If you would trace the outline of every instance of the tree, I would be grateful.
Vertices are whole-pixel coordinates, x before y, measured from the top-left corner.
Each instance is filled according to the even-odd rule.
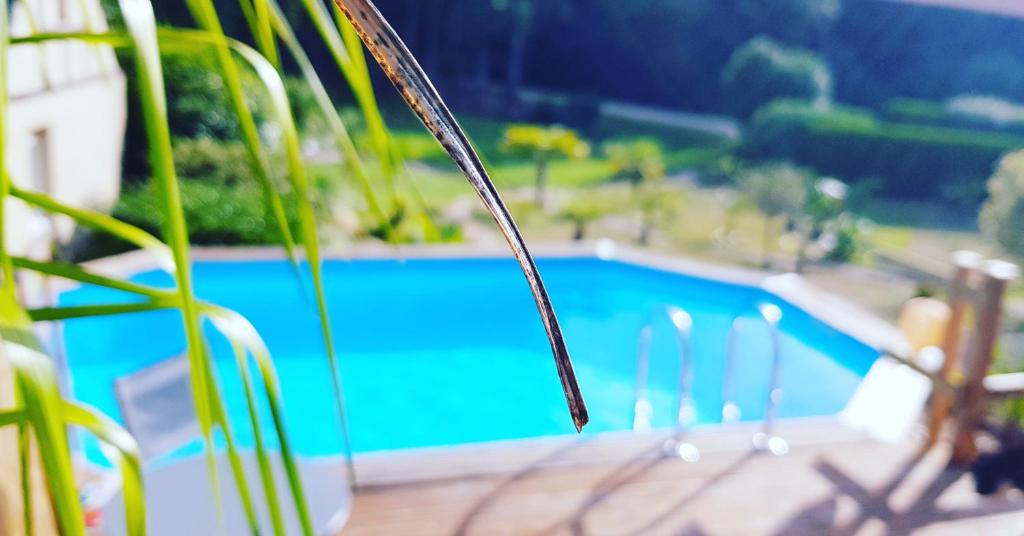
[[[640,184],[633,193],[633,202],[640,215],[640,227],[636,242],[641,245],[645,245],[649,243],[652,231],[657,227],[673,220],[675,215],[679,213],[685,200],[684,194],[677,189],[658,181],[647,181]]]
[[[995,173],[989,180],[987,184],[989,196],[980,213],[979,222],[982,230],[999,244],[1006,251],[1015,255],[1024,257],[1024,151],[1017,151],[1002,158]]]
[[[811,101],[818,106],[824,107],[831,97],[832,85],[832,76],[827,64],[817,55],[807,50],[785,47],[767,37],[758,36],[736,49],[723,70],[722,77],[722,86],[728,110],[738,117],[747,118],[760,106],[777,99],[787,98]]]
[[[647,139],[639,139],[631,142],[609,143],[604,146],[604,151],[612,168],[614,178],[627,180],[634,188],[644,182],[664,178],[665,170],[661,148],[657,142]]]
[[[742,189],[764,216],[764,223],[762,243],[762,261],[765,266],[769,265],[768,251],[771,238],[771,220],[781,216],[796,218],[804,213],[807,197],[808,171],[787,163],[774,163],[748,170],[742,174],[739,181]]]
[[[544,203],[544,191],[547,180],[549,161],[556,158],[584,158],[589,155],[590,147],[575,131],[560,126],[520,125],[512,125],[506,129],[501,145],[502,150],[509,153],[531,158],[535,161],[536,168],[535,191],[535,204],[541,208]]]
[[[575,197],[563,206],[559,213],[559,219],[573,223],[573,241],[580,241],[585,239],[588,225],[600,219],[612,211],[614,204],[608,199],[592,193],[588,193]]]

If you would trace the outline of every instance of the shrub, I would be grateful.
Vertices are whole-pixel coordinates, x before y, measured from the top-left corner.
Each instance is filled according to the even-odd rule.
[[[211,54],[173,54],[165,57],[163,63],[164,75],[167,91],[168,116],[173,135],[181,137],[209,137],[225,140],[238,138],[239,134],[238,122],[234,113],[224,84],[218,73],[217,64]]]
[[[756,158],[787,158],[813,167],[820,172],[851,180],[873,175],[881,178],[880,193],[898,196],[952,200],[967,204],[977,204],[983,196],[982,185],[992,166],[1004,152],[1024,146],[1024,138],[1008,134],[879,121],[865,111],[838,107],[822,110],[809,104],[790,101],[777,101],[762,108],[755,115],[745,135],[742,154]]]
[[[965,95],[952,98],[945,102],[901,98],[888,101],[884,109],[886,119],[893,121],[959,128],[974,129],[1010,133],[1024,135],[1024,106],[1010,101],[988,96]]]
[[[247,245],[280,244],[281,238],[276,223],[267,210],[263,188],[254,178],[244,146],[237,142],[222,142],[208,138],[176,139],[174,143],[174,157],[179,176],[182,201],[191,241],[196,244],[219,245]],[[115,217],[159,235],[161,231],[163,211],[156,193],[148,183],[126,185],[112,213]],[[79,261],[129,250],[131,246],[106,235],[86,233],[76,239],[65,254]],[[333,183],[315,174],[311,177],[314,196],[324,198],[330,193]],[[282,197],[287,219],[294,226],[297,219],[291,194],[286,192]]]
[[[280,236],[271,216],[265,212],[263,192],[260,186],[252,182],[234,184],[215,180],[193,179],[182,179],[180,183],[184,211],[192,241],[197,244],[237,245],[244,244],[280,244]],[[159,202],[154,192],[148,188],[134,188],[124,192],[113,212],[114,216],[125,221],[157,233],[163,223]],[[291,220],[295,219],[293,214],[289,214]]]
[[[761,105],[780,98],[791,98],[807,100],[823,105],[827,103],[831,95],[832,85],[831,74],[823,59],[808,51],[785,47],[764,36],[753,39],[735,50],[722,73],[722,82],[727,108],[738,117],[748,118]]]
[[[847,262],[852,260],[860,254],[864,246],[864,238],[863,223],[851,215],[845,213],[826,224],[824,232],[820,238],[819,243],[825,251],[824,259],[832,261],[841,262]]]
[[[180,138],[175,140],[173,145],[175,166],[179,177],[187,179],[202,179],[229,184],[240,182],[251,182],[255,180],[245,147],[239,142],[222,142],[209,138]]]
[[[988,182],[989,197],[982,209],[979,218],[982,230],[1007,251],[1018,256],[1024,257],[1024,150],[1006,155],[1000,162],[995,173]]]

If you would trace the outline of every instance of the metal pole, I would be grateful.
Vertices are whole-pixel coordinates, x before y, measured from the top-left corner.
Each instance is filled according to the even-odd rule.
[[[649,371],[649,355],[653,329],[649,322],[641,330],[638,341],[637,350],[637,363],[636,392],[634,408],[633,428],[635,432],[648,432],[651,427],[651,417],[653,409],[647,397],[647,386]]]

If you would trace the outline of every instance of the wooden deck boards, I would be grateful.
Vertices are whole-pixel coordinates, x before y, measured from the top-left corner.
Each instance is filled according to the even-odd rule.
[[[788,455],[781,457],[749,453],[741,447],[708,451],[695,465],[660,456],[660,437],[643,440],[569,443],[544,448],[528,443],[517,449],[513,443],[483,455],[489,459],[517,459],[519,466],[483,472],[468,450],[439,451],[423,458],[418,481],[399,483],[396,475],[416,464],[412,455],[389,465],[385,456],[364,464],[370,484],[359,490],[345,535],[534,534],[693,534],[857,534],[1024,534],[1024,497],[1014,492],[990,499],[976,496],[970,476],[944,468],[949,453],[940,449],[918,458],[913,444],[885,445],[865,439],[844,439],[829,443],[798,441]],[[739,432],[731,434],[712,434],[702,439],[705,444],[746,436]],[[818,434],[832,435],[830,425],[816,426]],[[460,468],[471,467],[468,476],[458,477]],[[623,454],[617,457],[607,454],[618,450]],[[531,459],[530,450],[541,452]]]

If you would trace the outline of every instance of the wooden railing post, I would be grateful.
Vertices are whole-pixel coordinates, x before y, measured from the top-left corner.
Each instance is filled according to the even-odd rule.
[[[975,329],[971,337],[971,344],[967,362],[965,380],[961,393],[961,405],[953,447],[952,463],[967,464],[974,462],[978,454],[975,436],[984,421],[987,407],[987,396],[984,386],[984,381],[993,360],[1002,318],[1003,300],[1008,283],[1017,277],[1019,272],[1018,267],[1006,261],[987,261],[982,270],[984,276],[981,299],[977,309],[977,317]]]
[[[963,342],[963,324],[970,301],[970,281],[981,264],[982,258],[979,254],[971,251],[957,251],[951,256],[955,271],[948,292],[950,311],[942,347],[944,354],[944,360],[939,373],[943,379],[950,381],[957,366]],[[924,449],[931,448],[936,442],[941,431],[942,426],[949,414],[954,402],[954,394],[945,390],[936,389],[933,394],[927,422],[927,436]]]

